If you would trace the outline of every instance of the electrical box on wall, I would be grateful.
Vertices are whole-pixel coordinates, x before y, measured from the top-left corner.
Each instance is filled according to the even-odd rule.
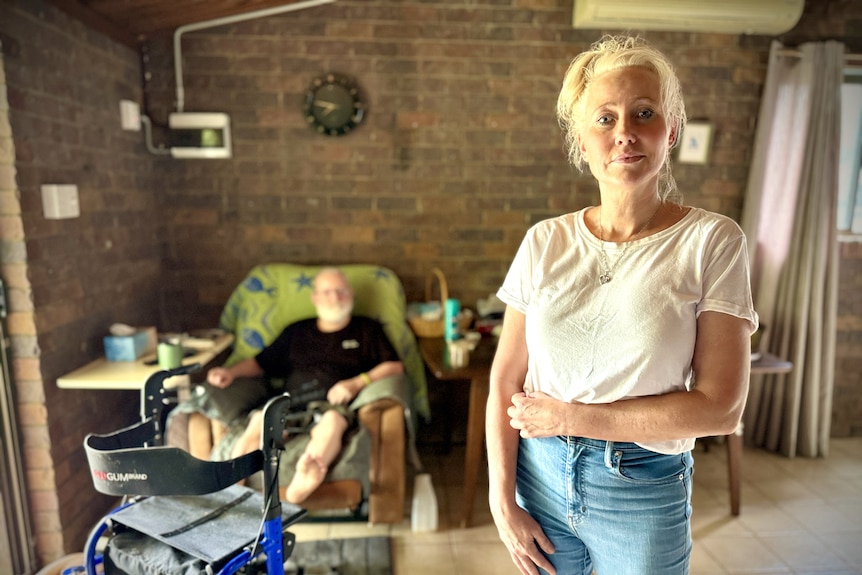
[[[230,120],[228,115],[223,113],[172,113],[169,117],[170,141],[170,154],[175,158],[187,159],[194,158],[215,159],[228,158],[232,157],[230,130]]]
[[[65,185],[53,184],[41,185],[41,189],[44,217],[47,219],[63,219],[80,217],[80,210],[78,192],[77,186],[73,184]]]
[[[120,100],[121,128],[128,131],[140,131],[141,119],[139,106],[136,102],[128,100]]]

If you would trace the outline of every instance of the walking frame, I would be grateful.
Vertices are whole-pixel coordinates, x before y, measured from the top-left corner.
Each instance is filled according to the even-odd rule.
[[[100,564],[106,573],[199,573],[231,575],[240,571],[283,575],[285,562],[293,551],[295,536],[286,529],[307,514],[301,507],[281,502],[278,495],[278,472],[279,456],[289,431],[291,398],[286,394],[270,399],[264,408],[261,448],[253,452],[224,462],[203,461],[178,448],[163,446],[167,407],[170,402],[162,384],[167,378],[200,370],[200,363],[155,373],[148,378],[141,393],[141,422],[107,435],[90,434],[85,439],[84,445],[95,488],[101,493],[122,496],[121,504],[105,516],[92,531],[86,544],[85,555],[87,575],[95,575]],[[259,471],[263,472],[263,494],[237,483]]]

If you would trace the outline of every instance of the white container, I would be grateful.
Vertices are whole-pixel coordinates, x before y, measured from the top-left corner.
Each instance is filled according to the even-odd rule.
[[[430,474],[426,473],[422,473],[415,477],[411,514],[411,528],[413,532],[419,532],[436,531],[438,527],[438,511],[437,500]]]
[[[465,368],[469,363],[469,359],[471,348],[470,342],[464,339],[449,342],[449,365],[453,368]]]

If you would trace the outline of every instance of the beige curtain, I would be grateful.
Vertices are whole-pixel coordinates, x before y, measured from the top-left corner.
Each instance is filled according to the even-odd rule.
[[[844,46],[837,42],[803,44],[796,50],[786,50],[777,40],[771,46],[766,85],[762,99],[742,221],[752,258],[752,282],[756,308],[767,331],[765,345],[768,351],[794,363],[789,374],[753,376],[744,418],[746,442],[791,456],[824,456],[828,454],[834,368],[838,270],[836,219],[841,87],[843,76]]]

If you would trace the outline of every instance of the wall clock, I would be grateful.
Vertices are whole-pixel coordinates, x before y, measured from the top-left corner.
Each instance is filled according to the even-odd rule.
[[[329,73],[314,79],[306,94],[303,110],[306,120],[311,127],[319,133],[330,136],[338,136],[346,134],[353,130],[363,121],[365,113],[365,105],[361,97],[357,84],[349,77],[333,73]]]

